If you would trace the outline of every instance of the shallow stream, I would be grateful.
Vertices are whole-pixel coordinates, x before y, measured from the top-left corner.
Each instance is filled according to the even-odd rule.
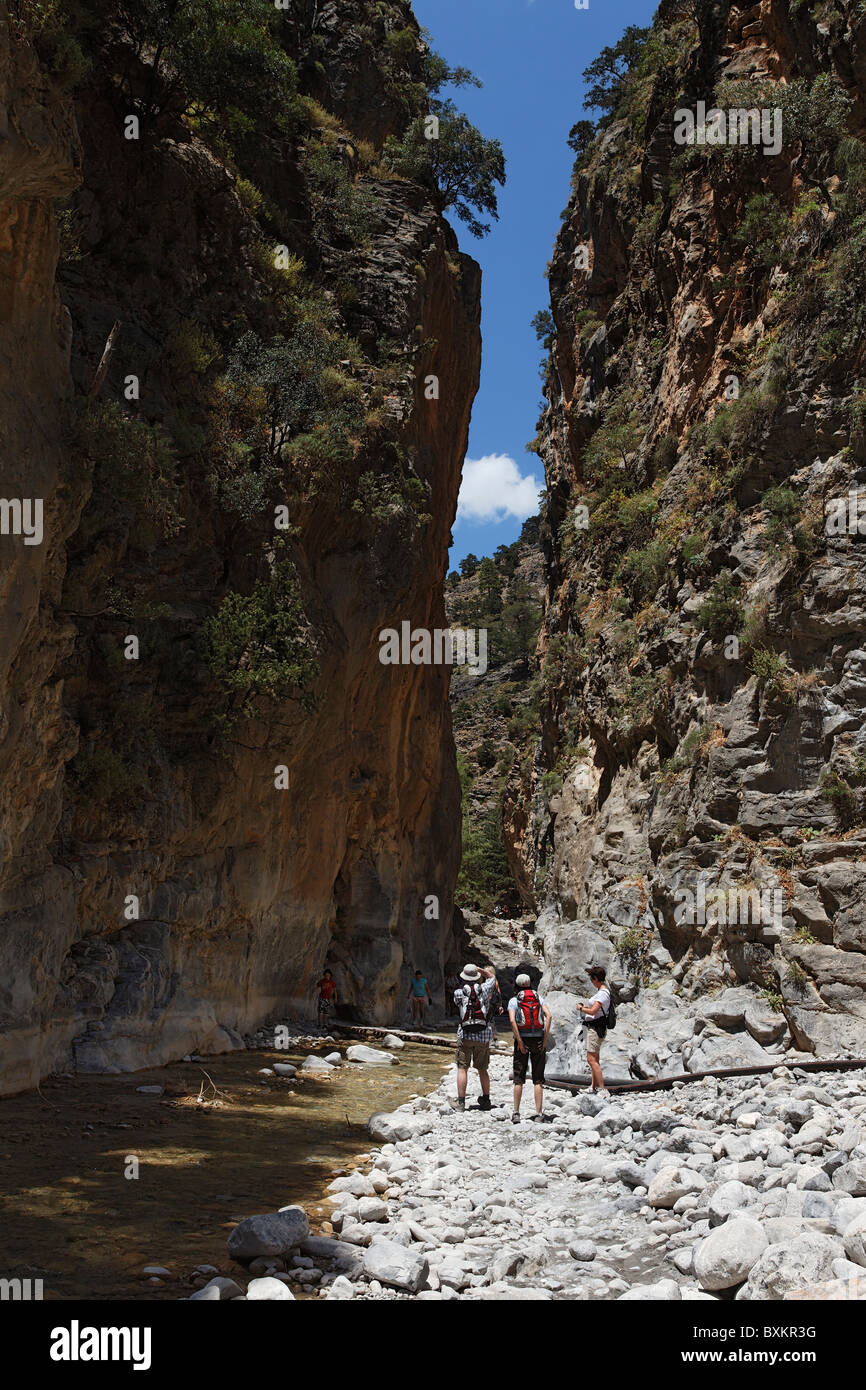
[[[197,1264],[214,1264],[223,1273],[233,1272],[225,1243],[233,1224],[246,1216],[294,1203],[304,1206],[314,1232],[328,1215],[321,1199],[334,1171],[370,1149],[366,1120],[436,1086],[453,1057],[449,1048],[407,1044],[392,1067],[346,1066],[324,1080],[257,1076],[258,1069],[280,1061],[300,1062],[309,1050],[243,1052],[129,1074],[56,1077],[43,1081],[40,1091],[0,1100],[0,1278],[42,1278],[44,1298],[121,1299],[182,1297],[193,1289],[188,1279]],[[148,1264],[165,1266],[175,1278],[161,1286],[150,1286],[140,1273]],[[163,1095],[140,1094],[137,1086],[162,1085]],[[332,1043],[314,1049],[320,1056],[335,1049]],[[138,1159],[138,1178],[124,1176],[135,1169],[130,1159]]]

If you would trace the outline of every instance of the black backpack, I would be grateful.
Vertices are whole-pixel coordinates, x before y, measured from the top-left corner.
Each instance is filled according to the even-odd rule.
[[[480,1031],[488,1026],[488,1015],[482,1002],[480,994],[477,989],[476,984],[470,983],[465,986],[463,1011],[461,1021],[464,1033]]]
[[[617,1017],[610,987],[605,984],[609,997],[609,1005],[606,1013],[602,1008],[597,1015],[586,1019],[588,1025],[596,1029],[602,1039],[607,1031],[615,1028],[617,1023]]]

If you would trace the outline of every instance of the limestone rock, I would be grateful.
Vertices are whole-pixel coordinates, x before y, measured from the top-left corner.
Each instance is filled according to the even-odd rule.
[[[759,1222],[748,1218],[734,1218],[715,1228],[698,1248],[694,1260],[695,1274],[702,1289],[712,1292],[732,1288],[744,1282],[753,1267],[768,1245],[767,1237]]]
[[[397,1061],[390,1053],[361,1044],[352,1044],[347,1050],[347,1059],[352,1062],[373,1066],[391,1066]]]
[[[416,1293],[426,1280],[429,1268],[428,1262],[423,1256],[400,1244],[378,1238],[367,1248],[364,1259],[364,1271],[370,1279],[378,1279],[381,1283]]]
[[[247,1261],[259,1256],[279,1256],[287,1253],[310,1236],[308,1219],[302,1208],[295,1206],[282,1209],[278,1212],[248,1217],[237,1225],[230,1235],[227,1242],[229,1253],[239,1261]]]

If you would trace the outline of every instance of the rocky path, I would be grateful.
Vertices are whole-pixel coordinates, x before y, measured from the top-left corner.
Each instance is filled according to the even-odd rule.
[[[546,1092],[552,1125],[531,1123],[525,1100],[523,1123],[512,1126],[507,1058],[493,1060],[494,1097],[507,1102],[491,1112],[451,1110],[452,1070],[437,1091],[371,1120],[371,1132],[380,1142],[363,1169],[333,1182],[335,1241],[316,1240],[307,1255],[322,1267],[322,1295],[329,1298],[402,1299],[691,1299],[866,1298],[866,1070],[815,1078],[800,1073],[681,1084],[665,1095],[600,1097]]]

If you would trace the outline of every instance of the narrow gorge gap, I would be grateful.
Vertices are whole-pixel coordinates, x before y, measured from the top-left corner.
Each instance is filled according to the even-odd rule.
[[[862,1298],[866,1023],[865,505],[866,12],[859,0],[668,0],[619,6],[503,0],[498,24],[487,5],[374,0],[1,0],[2,346],[0,1111],[6,1118],[2,1296],[24,1300],[22,1280],[40,1279],[56,1298],[562,1299],[700,1301]],[[512,1092],[510,1001],[523,974],[543,1000],[547,1077],[590,1079],[592,1033],[580,1008],[605,980],[617,1015],[597,1054],[611,1097]],[[432,1041],[456,1042],[459,984],[492,966],[499,982],[491,1011],[493,1108],[485,1113],[485,1039],[476,1040],[466,1108]],[[478,1210],[489,1228],[550,1223],[549,1248],[474,1232]],[[554,236],[542,306],[529,305],[535,249]],[[594,1199],[618,1229],[590,1270]],[[200,1165],[214,1232],[187,1215]],[[535,337],[541,359],[539,419],[527,415]],[[113,1174],[120,1188],[96,1239],[81,1218],[108,1205]],[[670,1087],[656,1108],[625,1087]]]

